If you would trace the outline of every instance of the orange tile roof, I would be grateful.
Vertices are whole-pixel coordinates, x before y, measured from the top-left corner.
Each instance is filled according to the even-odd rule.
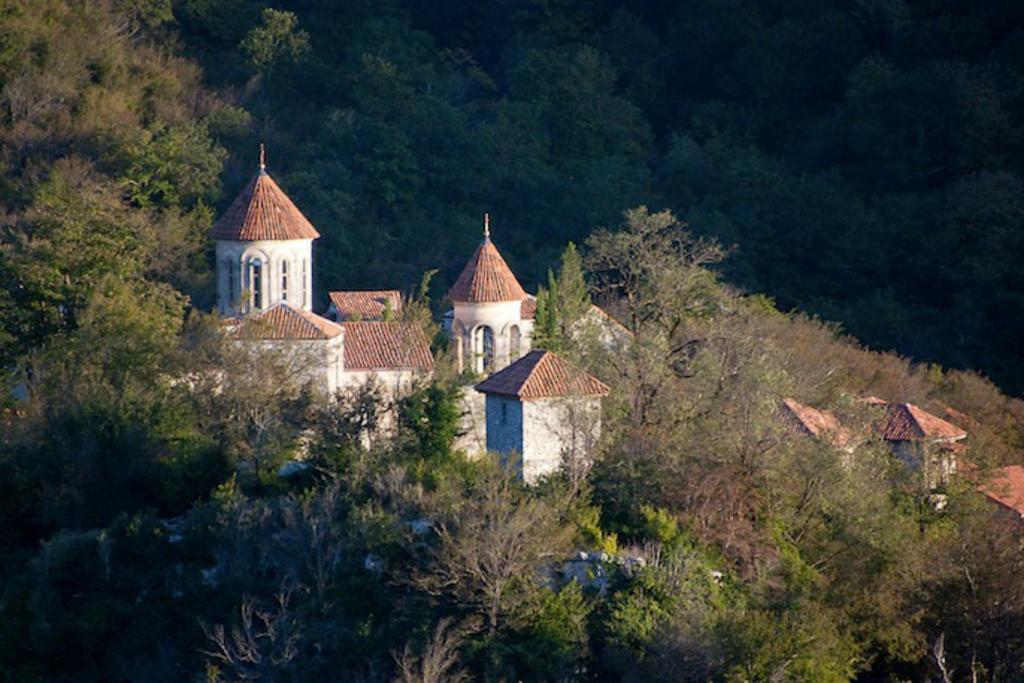
[[[1019,514],[1024,517],[1024,466],[1014,465],[998,469],[986,483],[979,487],[983,494],[994,502]]]
[[[321,236],[308,220],[268,174],[262,169],[246,186],[213,227],[212,238],[219,240],[233,240],[238,241],[316,239]]]
[[[344,353],[345,370],[432,369],[433,359],[427,339],[419,328],[412,323],[402,322],[361,321],[340,323],[345,332]]]
[[[882,438],[891,441],[903,441],[936,440],[953,441],[965,438],[968,434],[962,429],[910,403],[887,404],[884,418],[878,426],[878,431]]]
[[[330,292],[329,297],[337,313],[338,321],[345,321],[357,316],[360,320],[380,320],[384,313],[387,303],[390,302],[391,310],[396,315],[400,313],[402,308],[402,299],[399,290],[351,290]]]
[[[782,402],[783,406],[780,412],[780,418],[789,431],[795,433],[802,433],[815,437],[827,437],[837,445],[844,445],[849,442],[850,434],[839,422],[835,415],[830,411],[817,409],[800,403],[791,398],[784,398]]]
[[[236,339],[278,340],[324,340],[333,338],[343,333],[341,326],[314,313],[294,308],[285,303],[279,303],[266,310],[245,319],[234,328],[233,335]]]
[[[449,291],[448,296],[453,302],[475,303],[521,301],[529,297],[489,238],[485,238],[465,267],[456,282]]]
[[[520,318],[524,320],[531,320],[536,318],[537,301],[535,296],[529,295],[528,297],[522,300],[520,310]]]
[[[502,370],[491,376],[476,386],[479,392],[518,397],[522,400],[567,396],[606,396],[609,392],[609,387],[584,371],[578,369],[565,360],[551,352],[542,350],[534,350]]]

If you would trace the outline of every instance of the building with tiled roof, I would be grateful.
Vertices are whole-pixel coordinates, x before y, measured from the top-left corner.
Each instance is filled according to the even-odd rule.
[[[403,370],[428,371],[433,368],[433,359],[427,339],[421,330],[412,323],[404,322],[361,321],[340,323],[345,333],[345,367],[347,371],[399,371]]]
[[[963,439],[967,436],[966,431],[910,403],[890,403],[885,406],[885,415],[877,428],[881,437],[888,441],[954,442]]]
[[[261,348],[281,354],[282,359],[290,364],[293,372],[316,385],[328,395],[332,395],[345,384],[345,331],[342,326],[318,315],[281,302],[232,323],[228,329],[231,337],[240,343],[256,344]]]
[[[259,170],[216,223],[211,234],[216,244],[218,308],[223,316],[267,309],[280,302],[308,311],[312,310],[312,242],[321,235],[267,172],[264,153],[261,145]]]
[[[247,339],[265,341],[308,341],[333,339],[343,333],[342,326],[314,313],[295,308],[282,302],[244,319],[233,327],[233,335],[235,339]]]
[[[530,349],[537,300],[527,294],[492,241],[490,235],[489,217],[485,213],[484,239],[464,267],[448,294],[454,308],[448,318],[448,331],[451,336],[459,370],[470,370],[479,374],[489,374],[505,367],[519,358]]]
[[[961,443],[967,436],[967,431],[911,403],[864,402],[882,413],[874,424],[874,432],[889,444],[894,453],[909,465],[922,470],[926,485],[933,488],[946,484],[951,476],[956,473],[958,460],[966,447]]]
[[[791,434],[800,434],[826,440],[836,446],[841,447],[847,446],[851,440],[849,431],[841,425],[837,417],[831,411],[818,409],[798,402],[791,398],[782,398],[779,416],[780,421],[786,431]]]
[[[502,370],[495,373],[477,385],[476,390],[486,396],[486,442],[488,450],[500,453],[510,463],[514,463],[520,476],[529,484],[558,470],[561,465],[585,462],[600,437],[601,413],[601,398],[609,393],[608,386],[550,351],[534,350]]]
[[[333,291],[328,294],[330,303],[326,315],[339,322],[365,320],[365,321],[382,320],[389,314],[396,316],[400,315],[402,310],[402,298],[399,290],[351,290],[347,291]]]
[[[548,398],[578,396],[606,396],[610,390],[607,386],[592,376],[578,369],[556,354],[543,350],[534,350],[503,370],[492,375],[477,385],[476,389],[482,393],[513,397],[522,401]]]
[[[1017,522],[1024,523],[1024,466],[1018,465],[1013,465],[999,469],[978,489],[993,503]]]

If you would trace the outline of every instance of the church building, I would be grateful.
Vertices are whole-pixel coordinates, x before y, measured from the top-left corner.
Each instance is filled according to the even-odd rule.
[[[312,243],[320,234],[266,171],[265,156],[261,146],[259,170],[213,227],[218,267],[218,309],[221,315],[235,320],[230,332],[235,339],[311,358],[306,374],[327,394],[374,379],[388,395],[396,395],[407,389],[418,378],[428,376],[434,367],[428,341],[419,329],[407,322],[383,319],[383,311],[390,308],[396,314],[402,309],[397,292],[331,292],[334,321],[313,312]],[[358,304],[354,310],[339,310],[346,302]],[[389,301],[380,301],[380,293]],[[379,308],[381,316],[372,315]]]
[[[303,360],[303,372],[328,395],[374,380],[391,398],[397,397],[434,370],[428,339],[415,324],[401,320],[403,301],[397,289],[332,291],[326,317],[313,312],[313,242],[321,235],[267,172],[262,145],[258,171],[214,226],[212,235],[216,243],[218,311],[228,322],[229,334],[238,342],[283,351],[289,359]],[[530,483],[556,470],[565,457],[586,457],[600,430],[600,398],[609,391],[602,383],[547,351],[531,351],[536,299],[527,294],[491,240],[489,217],[485,215],[483,239],[448,293],[454,307],[444,318],[459,371],[489,378],[477,385],[464,387],[463,449],[472,457],[490,449],[516,461],[518,474]]]

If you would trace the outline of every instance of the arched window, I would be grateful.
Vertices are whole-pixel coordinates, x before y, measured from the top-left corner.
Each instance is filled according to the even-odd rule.
[[[281,301],[286,302],[288,301],[288,261],[284,259],[281,263]]]
[[[258,309],[262,308],[262,284],[262,263],[260,259],[255,258],[250,261],[250,276],[251,298],[251,304],[253,308]]]
[[[520,357],[520,353],[521,335],[519,327],[514,325],[509,329],[509,363],[513,362]]]
[[[476,328],[474,335],[474,344],[476,353],[479,360],[477,362],[477,368],[479,372],[489,373],[495,369],[495,353],[494,334],[491,328],[487,326],[481,326]]]

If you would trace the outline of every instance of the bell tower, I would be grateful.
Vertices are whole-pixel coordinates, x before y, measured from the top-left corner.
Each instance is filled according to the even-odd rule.
[[[459,370],[469,370],[486,375],[506,367],[530,350],[528,329],[532,329],[532,320],[525,330],[522,315],[523,302],[529,297],[491,240],[489,214],[484,214],[484,239],[463,270],[448,294],[454,305],[450,335],[456,347]]]
[[[229,316],[267,309],[277,303],[286,302],[293,308],[312,311],[312,242],[321,236],[267,172],[265,150],[261,143],[258,171],[212,228],[212,236],[216,242],[218,310],[221,315]]]

